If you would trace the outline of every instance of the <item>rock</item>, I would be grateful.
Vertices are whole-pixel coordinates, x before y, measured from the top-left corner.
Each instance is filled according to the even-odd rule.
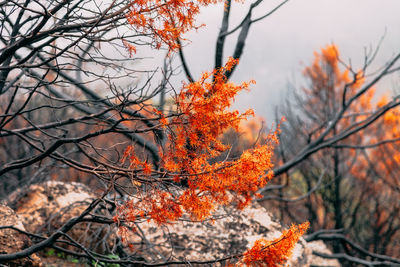
[[[69,183],[51,181],[32,185],[27,187],[21,188],[11,194],[8,199],[10,205],[21,218],[26,229],[30,232],[43,235],[48,236],[60,227],[70,219],[79,215],[85,210],[95,197],[89,188],[82,184],[73,182]],[[85,222],[77,224],[68,233],[73,239],[88,248],[97,252],[102,253],[111,250],[109,237],[113,231],[106,225]],[[64,246],[70,249],[72,247]]]
[[[260,238],[274,239],[280,236],[283,229],[280,223],[274,220],[268,212],[256,202],[242,211],[231,207],[219,208],[212,220],[199,223],[188,220],[182,220],[166,226],[159,226],[145,220],[136,222],[137,231],[128,235],[128,243],[133,244],[134,258],[141,259],[151,262],[163,262],[169,260],[192,261],[199,261],[212,260],[242,253],[253,245],[254,241]],[[10,205],[22,219],[23,223],[28,231],[44,235],[48,235],[57,229],[69,219],[80,214],[95,197],[87,187],[78,183],[46,182],[17,190],[9,198]],[[82,223],[72,229],[68,234],[74,239],[90,249],[94,249],[101,254],[111,250],[110,240],[114,240],[114,230],[96,224]],[[340,266],[336,259],[328,261],[312,255],[312,250],[317,249],[322,252],[329,253],[327,247],[321,242],[314,242],[308,243],[302,238],[295,247],[287,266],[307,266],[311,265],[326,266]]]
[[[32,242],[28,236],[24,234],[12,229],[0,229],[0,254],[11,254],[22,250],[31,246]],[[24,225],[23,225],[20,217],[9,207],[5,205],[0,204],[0,226],[13,226],[21,230],[25,231]],[[32,254],[29,258],[20,259],[7,263],[8,266],[42,266],[41,260],[36,254]]]
[[[129,238],[132,243],[137,254],[143,256],[147,261],[154,262],[161,262],[167,260],[194,261],[203,261],[212,260],[242,253],[253,245],[256,240],[263,237],[269,239],[273,239],[279,237],[283,228],[278,222],[274,221],[269,213],[257,203],[255,203],[241,211],[234,208],[222,208],[217,211],[220,215],[217,215],[215,220],[199,223],[188,221],[182,221],[166,226],[160,227],[152,223],[145,221],[138,224],[140,228],[136,235]],[[311,254],[315,246],[310,246],[302,237],[295,247],[291,258],[288,262],[288,266],[308,266],[312,265],[325,266],[340,266],[336,260],[326,261]],[[324,248],[329,251],[325,245],[321,242],[317,246]]]
[[[9,206],[15,210],[17,214],[21,217],[25,226],[28,231],[36,233],[40,233],[44,232],[44,227],[47,226],[49,221],[53,222],[57,217],[58,220],[62,213],[63,214],[67,215],[71,208],[79,206],[86,207],[95,196],[83,185],[78,183],[71,183],[67,184],[61,182],[49,181],[44,183],[29,185],[31,186],[21,188],[12,193],[8,198]],[[68,219],[72,217],[68,215]]]

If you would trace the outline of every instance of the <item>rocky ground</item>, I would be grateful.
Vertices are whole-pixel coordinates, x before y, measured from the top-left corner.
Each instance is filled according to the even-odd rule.
[[[197,223],[185,220],[166,226],[160,227],[145,221],[138,224],[139,230],[134,234],[130,235],[130,242],[135,243],[134,250],[137,255],[151,262],[161,262],[169,259],[189,261],[203,260],[211,260],[228,255],[240,254],[252,245],[255,240],[261,237],[268,238],[277,238],[283,229],[282,225],[278,222],[256,202],[242,211],[227,207],[216,212],[215,220],[211,220],[201,223]],[[10,195],[6,204],[0,206],[0,226],[13,226],[25,231],[39,234],[47,237],[69,219],[80,214],[95,196],[88,187],[78,183],[66,183],[50,181],[19,189]],[[108,253],[113,250],[112,243],[116,237],[116,232],[114,228],[97,224],[82,223],[68,233],[75,240],[100,253]],[[340,266],[336,260],[328,260],[317,257],[312,254],[313,249],[325,253],[331,253],[322,241],[307,242],[302,238],[296,246],[292,257],[288,263],[289,266]],[[76,259],[52,250],[48,250],[42,253],[8,264],[12,266],[85,266]],[[5,254],[15,252],[30,246],[33,242],[27,236],[10,229],[0,229],[0,253]]]

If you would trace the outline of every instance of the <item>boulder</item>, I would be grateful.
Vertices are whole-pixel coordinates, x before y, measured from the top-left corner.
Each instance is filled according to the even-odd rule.
[[[43,235],[48,236],[72,218],[78,216],[85,210],[95,197],[91,190],[83,184],[73,182],[69,183],[50,181],[21,188],[11,194],[8,198],[9,204],[21,218],[26,230],[30,232]],[[110,239],[113,232],[107,225],[86,222],[78,224],[67,233],[73,239],[86,247],[100,253],[103,253],[110,250]],[[67,246],[63,247],[72,248]]]
[[[32,242],[28,236],[13,229],[0,229],[0,254],[10,254],[18,252],[22,250],[31,246]],[[20,217],[9,207],[0,203],[0,226],[12,226],[24,231],[26,230],[22,222]],[[7,263],[8,266],[42,266],[41,260],[36,254],[32,254],[30,257],[16,260],[11,262]]]
[[[241,211],[231,207],[220,208],[217,212],[214,220],[210,220],[202,223],[191,222],[190,220],[184,220],[165,226],[160,227],[155,224],[145,221],[136,224],[139,228],[136,232],[135,236],[129,238],[133,245],[133,249],[140,255],[150,262],[162,262],[166,260],[195,261],[210,261],[232,255],[240,254],[252,246],[257,239],[262,238],[273,239],[280,236],[283,228],[266,210],[257,203],[253,203],[248,207]],[[325,266],[340,266],[337,260],[326,260],[318,257],[312,254],[312,250],[317,248],[321,251],[329,254],[329,250],[323,242],[311,245],[302,238],[295,247],[291,258],[288,262],[288,266],[308,266],[312,265]]]
[[[191,261],[199,261],[212,260],[242,253],[253,245],[254,241],[260,238],[274,239],[280,236],[283,228],[266,210],[257,203],[253,203],[242,212],[232,207],[220,208],[212,219],[199,223],[186,219],[164,226],[159,226],[146,220],[135,222],[136,230],[128,235],[127,243],[134,245],[125,251],[135,255],[137,259],[143,259],[149,262],[163,262],[168,260]],[[9,198],[10,206],[21,216],[22,222],[28,231],[44,235],[48,235],[57,229],[69,219],[80,214],[95,197],[87,187],[78,183],[46,182],[17,190]],[[80,223],[68,233],[74,239],[83,245],[100,253],[111,250],[110,240],[115,238],[114,231],[108,226],[85,223]],[[325,260],[312,254],[313,249],[329,254],[329,250],[323,242],[317,241],[307,243],[304,239],[300,239],[287,266],[308,266],[312,265],[325,266],[340,266],[336,260]],[[104,208],[101,212],[108,212]]]

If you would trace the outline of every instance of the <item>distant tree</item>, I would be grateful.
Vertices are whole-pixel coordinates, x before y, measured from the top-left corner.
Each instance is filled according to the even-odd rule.
[[[324,240],[335,240],[333,246],[336,254],[344,253],[366,259],[372,256],[366,252],[391,255],[395,257],[399,255],[395,241],[400,229],[399,210],[396,199],[400,197],[398,183],[398,157],[400,141],[400,133],[398,129],[399,108],[397,103],[388,111],[382,110],[390,101],[384,98],[375,105],[376,89],[371,83],[366,85],[365,68],[356,72],[341,62],[337,46],[329,45],[316,54],[311,66],[305,68],[304,75],[310,84],[294,95],[293,102],[289,102],[280,110],[287,120],[282,126],[280,159],[290,158],[323,134],[326,127],[331,127],[331,131],[323,138],[335,141],[308,157],[288,173],[290,182],[277,197],[267,197],[263,199],[281,199],[286,204],[280,204],[284,209],[282,215],[286,220],[308,218],[312,232],[327,229],[341,230],[340,234],[331,232],[318,237]],[[364,251],[360,251],[351,246],[352,241],[363,245]],[[346,107],[345,99],[358,99]],[[364,94],[359,94],[363,87],[367,89]],[[379,118],[376,114],[382,111],[384,115]],[[345,106],[345,112],[336,120]],[[399,99],[397,95],[393,100]]]

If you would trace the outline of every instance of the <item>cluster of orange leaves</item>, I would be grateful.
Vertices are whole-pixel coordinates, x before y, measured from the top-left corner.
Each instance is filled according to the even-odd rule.
[[[178,183],[186,180],[187,187],[176,191],[166,191],[157,187],[156,176],[160,174],[157,170],[153,170],[147,162],[140,160],[131,147],[127,148],[124,154],[123,161],[128,161],[131,169],[138,175],[147,176],[149,181],[154,181],[151,188],[138,193],[141,201],[130,201],[119,207],[119,214],[114,218],[116,222],[123,220],[134,222],[139,218],[151,220],[159,224],[172,223],[187,214],[194,220],[203,220],[209,217],[216,208],[220,205],[236,204],[239,209],[244,208],[257,195],[256,191],[265,185],[273,177],[271,160],[274,147],[278,142],[277,135],[279,127],[273,132],[269,132],[264,145],[258,144],[242,153],[239,157],[232,160],[218,161],[212,160],[230,147],[222,143],[220,137],[228,129],[234,129],[239,130],[239,126],[242,121],[253,115],[252,109],[242,114],[237,111],[228,110],[239,91],[248,89],[250,83],[244,83],[237,85],[226,80],[224,73],[230,70],[238,61],[230,58],[226,65],[220,69],[203,74],[199,81],[183,85],[183,89],[175,98],[176,115],[166,119],[158,111],[154,110],[155,116],[160,116],[160,126],[168,132],[168,143],[160,149],[161,166],[163,170],[162,177],[170,177],[173,182]],[[289,231],[284,233],[281,239],[260,253],[266,259],[268,253],[272,259],[285,259],[291,252],[286,248],[293,247],[297,241],[295,231],[299,236],[303,232],[292,227]],[[255,249],[247,257],[256,253]],[[299,226],[301,230],[306,226]],[[285,248],[283,252],[278,249]]]
[[[400,171],[400,108],[398,107],[388,111],[373,125],[363,134],[362,138],[369,141],[370,144],[375,144],[387,140],[394,140],[392,141],[369,149],[367,154],[370,159],[373,159],[375,172],[381,175],[379,180],[371,184],[371,192],[377,196],[380,196],[383,191],[386,197],[393,197],[397,198],[397,188],[400,187],[400,183],[397,178]],[[363,180],[367,180],[370,162],[364,158],[361,158],[352,170],[353,174]],[[390,102],[386,95],[383,95],[376,104],[376,108],[381,108]]]
[[[294,246],[298,241],[301,236],[306,232],[309,227],[309,223],[308,222],[298,225],[292,225],[289,229],[284,231],[280,237],[271,241],[263,239],[257,240],[252,248],[245,252],[243,256],[242,262],[249,266],[269,266],[267,267],[283,266],[288,259],[292,253]]]
[[[158,49],[164,44],[168,46],[171,51],[176,50],[179,46],[177,39],[182,37],[184,33],[191,29],[200,27],[195,25],[195,17],[199,14],[201,6],[205,6],[212,3],[216,3],[216,0],[199,0],[195,1],[181,0],[136,0],[131,3],[129,7],[129,11],[126,16],[128,22],[137,33],[141,35],[148,36],[152,39],[152,44],[154,48]],[[136,53],[136,47],[125,40],[124,44],[128,49],[130,53]]]
[[[232,160],[218,161],[212,160],[231,148],[221,142],[220,137],[228,129],[239,130],[240,122],[255,114],[250,110],[244,113],[229,110],[235,97],[239,91],[247,89],[254,81],[237,85],[227,80],[225,73],[231,70],[238,61],[230,57],[225,66],[211,72],[205,72],[198,81],[185,84],[175,99],[175,113],[167,118],[159,111],[153,109],[153,116],[159,120],[159,127],[168,132],[168,140],[165,145],[159,147],[161,161],[159,169],[155,169],[145,160],[141,160],[139,155],[135,154],[134,148],[130,146],[125,150],[122,163],[127,164],[136,178],[140,176],[140,181],[146,184],[146,190],[138,190],[137,199],[129,201],[120,206],[114,220],[117,224],[122,220],[133,223],[140,217],[160,224],[172,223],[187,214],[194,220],[205,220],[220,205],[236,204],[240,210],[250,203],[259,188],[264,187],[273,176],[271,159],[274,147],[278,142],[277,135],[279,127],[265,138],[265,142],[243,152],[241,156]],[[151,38],[153,47],[159,49],[164,43],[170,52],[179,48],[179,40],[185,32],[196,27],[193,20],[200,10],[200,6],[217,2],[213,0],[190,1],[186,0],[138,0],[131,3],[126,17],[128,22],[136,32]],[[301,233],[292,229],[284,233],[281,239],[269,247],[293,248],[296,238],[291,232]],[[186,182],[186,187],[181,188],[173,187],[168,191],[160,184],[167,182],[174,183]],[[127,41],[123,40],[125,46],[131,55],[136,52],[136,47]],[[266,256],[265,252],[288,255],[289,251],[267,250],[258,252]],[[127,229],[121,228],[120,232],[123,236]],[[254,248],[252,254],[256,253]],[[274,255],[269,256],[274,259]]]
[[[342,71],[340,67],[339,55],[339,51],[337,46],[333,44],[322,48],[320,53],[314,52],[315,57],[313,63],[310,67],[306,67],[304,71],[304,76],[310,80],[310,84],[309,88],[304,88],[304,93],[308,96],[305,108],[315,116],[319,116],[320,121],[328,120],[332,120],[332,114],[335,114],[341,107],[344,92],[347,100],[354,96],[362,87],[365,83],[365,77],[363,71],[351,72],[349,68],[346,68]],[[346,129],[355,123],[360,122],[368,117],[369,114],[373,109],[379,107],[373,105],[373,99],[376,92],[376,88],[372,87],[368,91],[361,95],[359,99],[353,102],[347,112],[351,114],[343,117],[337,125],[337,130],[340,131]],[[356,134],[351,137],[355,143],[363,138]]]
[[[167,146],[160,149],[161,166],[164,171],[163,175],[171,177],[176,184],[183,180],[187,181],[187,189],[178,195],[162,191],[155,188],[146,196],[142,196],[142,202],[135,205],[135,209],[145,209],[145,214],[155,221],[160,224],[179,219],[184,211],[190,215],[192,219],[202,220],[210,216],[216,207],[221,204],[236,203],[238,208],[244,208],[252,199],[258,189],[266,185],[273,175],[271,170],[273,166],[271,161],[274,145],[278,142],[277,135],[278,129],[268,135],[266,145],[257,145],[253,148],[243,152],[241,156],[234,160],[218,162],[211,161],[230,147],[223,144],[219,138],[226,130],[232,128],[238,130],[240,122],[253,114],[252,109],[240,115],[238,111],[228,111],[236,94],[241,90],[248,89],[249,83],[243,83],[239,86],[225,80],[224,72],[230,70],[237,61],[230,59],[225,66],[218,70],[208,73],[204,73],[199,81],[185,85],[181,92],[175,97],[176,115],[168,121],[164,118],[160,118],[160,126],[169,131]],[[129,167],[144,176],[150,176],[157,173],[147,162],[141,161],[134,151],[133,147],[129,146],[125,151],[122,161],[129,160]],[[155,111],[156,115],[160,113]]]
[[[339,58],[340,56],[338,47],[334,44],[322,48],[320,53],[314,51],[314,60],[311,66],[305,68],[303,73],[305,77],[309,79],[310,83],[309,88],[304,88],[304,94],[309,95],[307,105],[314,115],[322,115],[322,119],[328,119],[326,116],[326,111],[327,105],[334,106],[336,110],[340,108],[344,88],[347,88],[346,97],[348,98],[354,95],[357,91],[364,84],[365,80],[364,74],[362,70],[355,73],[350,72],[350,68],[345,68],[345,70],[341,71]],[[352,106],[351,108],[353,112],[358,112],[362,109],[370,108],[369,102],[375,91],[373,88],[363,95],[358,103],[362,104],[358,107]],[[350,77],[351,73],[354,76]]]

